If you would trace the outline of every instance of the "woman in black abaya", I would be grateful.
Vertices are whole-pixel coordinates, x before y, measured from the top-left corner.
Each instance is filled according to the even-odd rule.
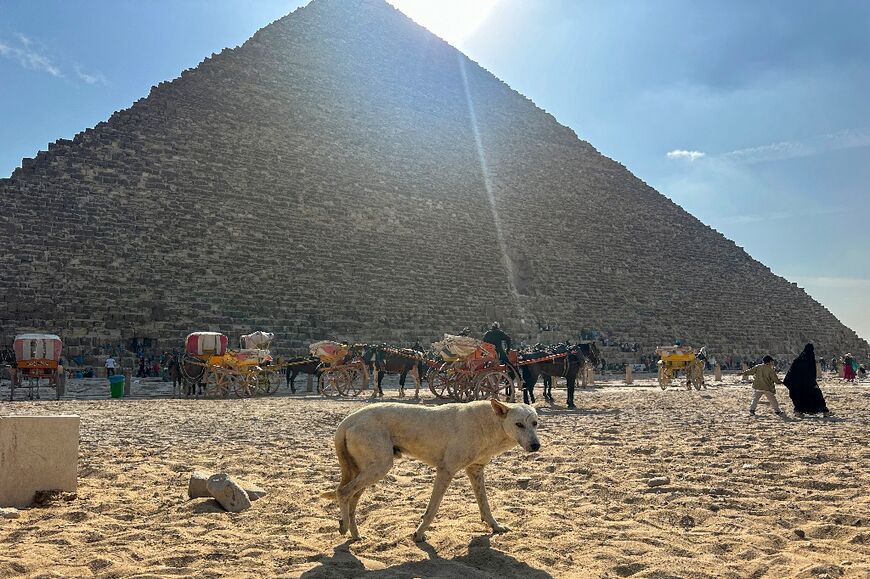
[[[823,413],[827,416],[829,412],[823,395],[817,383],[816,362],[813,344],[806,345],[804,350],[793,362],[785,377],[783,382],[789,391],[789,395],[794,405],[795,414],[808,414]]]

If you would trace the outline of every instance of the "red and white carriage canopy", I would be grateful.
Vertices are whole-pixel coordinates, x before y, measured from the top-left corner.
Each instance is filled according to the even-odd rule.
[[[45,359],[59,361],[61,356],[62,348],[62,341],[59,336],[52,334],[30,333],[17,335],[14,340],[13,347],[17,361],[36,359]]]
[[[226,354],[228,343],[228,339],[226,335],[218,332],[193,332],[186,337],[185,344],[185,349],[187,353],[198,356],[211,355],[222,356]]]

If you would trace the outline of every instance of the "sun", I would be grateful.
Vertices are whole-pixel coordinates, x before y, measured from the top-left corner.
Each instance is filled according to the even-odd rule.
[[[387,0],[393,5],[416,22],[455,46],[460,46],[484,21],[501,0]]]

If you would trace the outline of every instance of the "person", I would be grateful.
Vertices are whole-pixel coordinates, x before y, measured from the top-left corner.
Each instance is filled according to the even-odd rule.
[[[146,357],[143,356],[139,357],[139,363],[138,368],[137,377],[145,377],[145,358]]]
[[[482,341],[494,345],[499,358],[503,364],[509,364],[507,351],[511,349],[512,344],[510,336],[501,330],[499,322],[493,322],[490,329],[482,336]]]
[[[792,363],[783,381],[784,385],[788,388],[790,397],[794,405],[795,415],[823,413],[826,417],[830,415],[823,395],[817,383],[816,366],[814,347],[812,343],[808,343],[803,351]]]
[[[851,353],[847,353],[844,357],[844,365],[843,376],[845,380],[850,382],[854,382],[856,375],[856,370],[857,364]]]
[[[115,374],[116,362],[110,354],[105,361],[105,365],[106,369],[107,377],[114,376]]]
[[[784,412],[780,408],[775,395],[775,384],[782,384],[774,368],[774,361],[771,356],[765,355],[761,363],[749,369],[742,373],[743,377],[754,376],[753,387],[754,391],[752,400],[749,409],[750,415],[755,416],[758,403],[761,397],[765,395],[776,415],[784,416]]]

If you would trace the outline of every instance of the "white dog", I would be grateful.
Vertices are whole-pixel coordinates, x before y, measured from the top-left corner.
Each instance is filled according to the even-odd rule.
[[[537,433],[538,415],[533,407],[523,404],[508,404],[492,400],[429,407],[392,403],[368,406],[349,415],[339,424],[335,437],[335,447],[341,469],[341,481],[336,491],[323,493],[322,497],[338,501],[341,511],[340,531],[343,535],[349,530],[353,539],[359,538],[355,517],[357,504],[364,490],[386,476],[392,467],[394,458],[405,454],[418,459],[436,469],[434,488],[426,511],[414,535],[416,541],[425,541],[425,532],[436,515],[441,500],[453,477],[462,469],[466,471],[479,506],[481,517],[496,533],[508,531],[508,527],[499,524],[491,513],[486,494],[483,469],[493,458],[518,444],[528,452],[539,451],[540,443]]]

